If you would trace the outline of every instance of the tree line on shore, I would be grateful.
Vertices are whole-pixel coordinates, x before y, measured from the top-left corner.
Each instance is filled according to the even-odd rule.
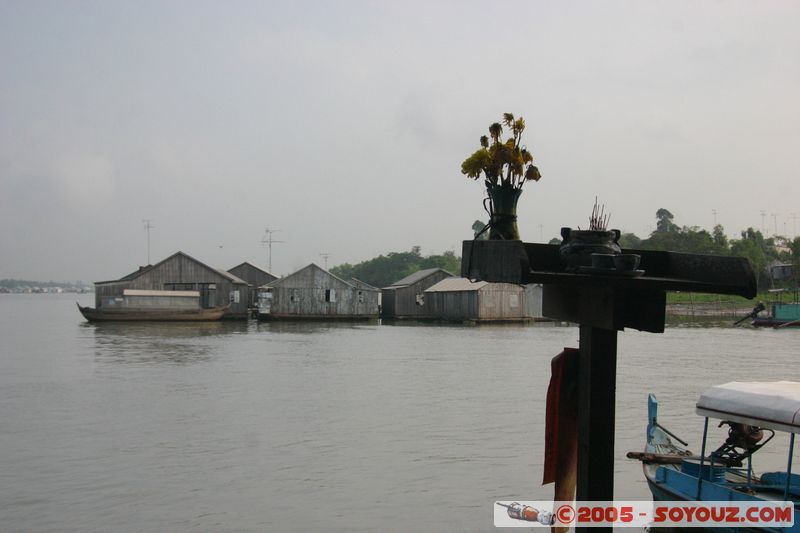
[[[335,275],[347,280],[351,278],[356,278],[379,288],[386,287],[399,280],[420,270],[432,268],[441,268],[456,275],[460,273],[460,257],[450,250],[437,255],[422,256],[420,246],[415,246],[408,252],[392,252],[354,265],[346,263],[333,267],[330,271]]]

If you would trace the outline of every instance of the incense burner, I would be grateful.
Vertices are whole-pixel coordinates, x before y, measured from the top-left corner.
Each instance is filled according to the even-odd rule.
[[[592,254],[621,254],[621,249],[618,243],[620,236],[620,231],[616,229],[605,231],[583,230],[575,230],[568,227],[562,227],[561,233],[563,240],[559,250],[561,259],[566,271],[570,272],[577,271],[580,266],[592,266]]]

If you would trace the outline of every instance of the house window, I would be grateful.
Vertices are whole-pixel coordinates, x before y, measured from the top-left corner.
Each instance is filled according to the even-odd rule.
[[[325,292],[325,301],[328,302],[334,302],[336,301],[335,294],[335,289],[327,289]]]
[[[299,300],[299,293],[298,289],[291,289],[290,292],[289,298],[290,302],[295,302]]]
[[[416,305],[421,306],[425,305],[424,304],[424,294],[417,294],[416,297]]]
[[[363,291],[358,291],[357,295],[358,299],[358,303],[363,303],[364,301],[364,296]]]
[[[517,308],[519,305],[519,296],[516,294],[511,294],[509,297],[509,304],[511,308]]]

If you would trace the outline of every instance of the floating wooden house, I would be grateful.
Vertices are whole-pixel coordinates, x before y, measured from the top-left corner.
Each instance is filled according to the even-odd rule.
[[[432,268],[419,271],[404,278],[381,290],[382,300],[381,317],[388,319],[411,318],[430,318],[430,313],[424,305],[424,291],[444,279],[454,275],[441,268]]]
[[[312,263],[301,270],[259,288],[259,320],[290,319],[346,319],[353,320],[378,318],[378,290],[362,282],[356,285],[337,277],[326,270]]]
[[[258,288],[278,279],[278,277],[248,262],[244,262],[226,271],[249,284],[247,306],[252,309],[257,306],[258,300],[257,301]]]
[[[450,277],[442,280],[424,291],[422,307],[429,318],[461,321],[466,320],[483,322],[498,321],[526,321],[541,317],[541,286],[533,285],[528,286],[504,283],[473,282],[465,278]]]
[[[247,319],[247,306],[248,284],[243,280],[225,271],[213,268],[184,253],[179,251],[158,263],[140,268],[136,271],[118,280],[95,282],[95,306],[97,310],[118,305],[124,301],[125,291],[129,289],[159,291],[199,291],[199,306],[204,309],[230,305],[222,319]]]

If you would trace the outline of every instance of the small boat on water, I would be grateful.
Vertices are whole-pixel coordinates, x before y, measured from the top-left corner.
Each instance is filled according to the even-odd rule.
[[[220,319],[229,306],[204,309],[188,310],[151,309],[143,310],[128,309],[110,310],[100,310],[89,307],[83,307],[78,304],[79,311],[89,322],[112,321],[214,321]]]
[[[790,327],[800,327],[800,303],[796,302],[792,303],[788,303],[776,302],[769,305],[769,314],[765,316],[755,316],[751,325],[759,327],[773,327],[777,328]]]
[[[774,296],[774,301],[758,310],[754,309],[752,325],[759,327],[773,327],[777,328],[790,327],[800,327],[800,301],[798,297],[800,293],[797,289],[775,289],[768,291]],[[759,313],[764,310],[768,310],[767,314],[759,317]],[[789,295],[790,301],[783,301],[784,295]]]
[[[696,404],[696,412],[705,419],[701,451],[699,456],[684,448],[688,444],[658,423],[658,404],[654,395],[649,395],[647,437],[644,453],[630,452],[628,456],[642,461],[644,474],[654,499],[658,501],[720,501],[746,503],[793,501],[797,512],[800,499],[800,476],[791,472],[795,433],[800,433],[800,383],[781,381],[777,382],[733,382],[713,387],[705,391]],[[776,431],[789,432],[790,438],[786,471],[756,474],[752,467],[752,456],[772,439]],[[721,420],[720,425],[729,425],[728,438],[715,450],[706,454],[709,418]],[[793,527],[780,530],[800,531],[800,520]]]
[[[174,291],[140,290],[125,289],[121,298],[114,298],[109,300],[101,307],[94,308],[78,306],[79,311],[89,322],[110,321],[212,321],[219,320],[230,306],[205,308],[200,305],[200,293],[196,291]]]

